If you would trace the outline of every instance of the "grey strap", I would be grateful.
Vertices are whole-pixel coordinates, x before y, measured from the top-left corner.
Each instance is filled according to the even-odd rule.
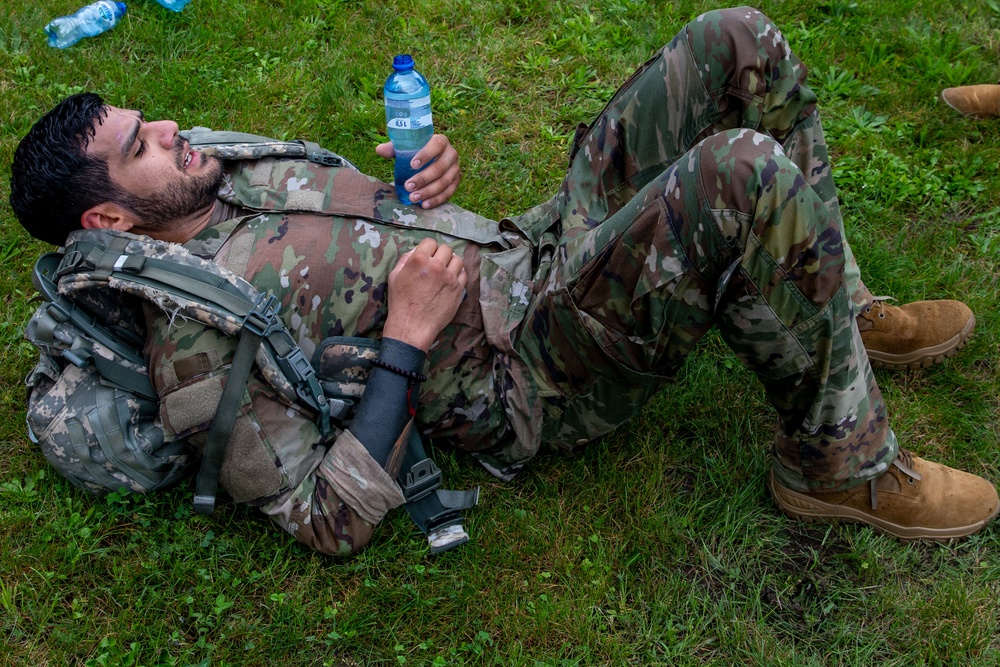
[[[212,425],[210,429],[197,480],[194,502],[195,510],[202,514],[211,514],[214,510],[216,494],[226,447],[242,401],[242,397],[255,355],[262,338],[259,333],[248,327],[243,330]]]
[[[469,535],[465,532],[463,511],[475,506],[478,502],[479,488],[464,492],[441,490],[441,471],[426,455],[417,429],[412,429],[398,480],[407,500],[405,507],[412,520],[428,538],[431,554],[439,553],[455,548],[469,541]]]
[[[80,346],[64,351],[62,356],[83,370],[92,364],[103,378],[120,387],[152,401],[158,400],[158,395],[148,376],[96,354],[93,350],[87,347]]]

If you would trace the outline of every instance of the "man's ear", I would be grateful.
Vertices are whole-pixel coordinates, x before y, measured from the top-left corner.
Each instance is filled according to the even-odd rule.
[[[85,211],[81,217],[81,227],[85,229],[114,229],[120,231],[129,231],[136,223],[135,217],[131,212],[112,202],[104,202]]]

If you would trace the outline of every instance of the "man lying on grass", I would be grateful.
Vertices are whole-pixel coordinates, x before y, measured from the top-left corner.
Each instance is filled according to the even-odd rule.
[[[39,121],[21,143],[14,158],[10,203],[30,234],[58,245],[75,229],[112,228],[179,243],[222,264],[280,300],[283,320],[316,360],[333,336],[380,341],[379,353],[349,427],[324,440],[304,410],[282,399],[260,378],[252,379],[230,443],[222,480],[233,499],[255,505],[301,541],[325,553],[351,553],[369,543],[375,523],[404,500],[386,465],[413,407],[421,434],[472,452],[492,473],[508,479],[546,444],[568,449],[581,446],[628,420],[670,378],[699,339],[713,326],[760,380],[778,416],[769,487],[780,509],[797,518],[861,522],[903,539],[952,539],[981,530],[998,512],[997,490],[985,479],[918,458],[898,444],[870,366],[918,367],[939,361],[963,347],[975,324],[969,308],[953,300],[890,306],[866,290],[846,241],[824,139],[805,68],[770,21],[756,9],[740,8],[707,13],[689,24],[627,82],[573,147],[571,164],[557,194],[536,208],[498,224],[446,203],[460,181],[457,151],[439,134],[414,157],[413,167],[435,161],[406,185],[416,206],[402,206],[389,185],[375,184],[368,217],[337,215],[341,168],[283,159],[224,163],[192,148],[172,121],[152,121],[86,93],[66,99]],[[147,351],[167,438],[206,431],[215,405],[193,405],[199,386],[218,385],[236,345],[217,331],[189,321],[178,326],[159,313],[149,318]],[[391,144],[376,151],[391,157]]]

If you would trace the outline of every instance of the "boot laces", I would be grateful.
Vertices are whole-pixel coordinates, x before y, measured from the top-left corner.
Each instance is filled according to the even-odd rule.
[[[922,479],[921,475],[914,470],[913,454],[907,449],[900,447],[897,456],[890,466],[894,466],[906,475],[907,475],[911,484]],[[877,483],[881,475],[869,480],[869,484],[872,510],[877,510],[878,506],[877,501],[878,492]],[[888,474],[888,470],[882,474]]]
[[[886,301],[895,301],[896,299],[890,296],[872,296],[873,302],[864,309],[865,314],[871,313],[873,308],[877,306],[877,316],[881,319],[885,318],[884,306]]]

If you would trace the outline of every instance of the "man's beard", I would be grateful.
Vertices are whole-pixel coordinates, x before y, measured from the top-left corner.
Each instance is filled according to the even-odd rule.
[[[209,167],[203,174],[172,183],[161,192],[143,197],[127,196],[127,201],[122,203],[141,220],[141,226],[148,230],[158,230],[169,229],[176,222],[210,207],[216,199],[223,180],[223,165],[219,158],[202,155],[202,159],[206,160]],[[178,163],[180,166],[183,152],[183,141],[179,139],[175,149]]]

